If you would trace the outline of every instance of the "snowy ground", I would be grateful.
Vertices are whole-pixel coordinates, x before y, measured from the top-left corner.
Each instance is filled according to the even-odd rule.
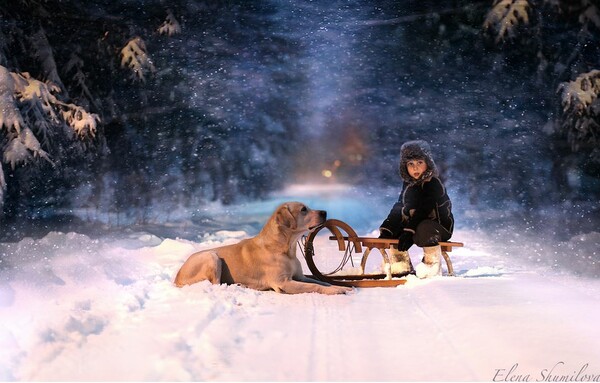
[[[328,210],[330,218],[343,219],[363,235],[372,233],[387,212],[389,200],[337,185],[338,190],[295,187],[264,202],[223,208],[214,206],[204,212],[215,217],[227,210],[227,230],[214,230],[189,238],[164,239],[148,232],[129,231],[98,237],[74,233],[53,232],[40,239],[0,244],[0,380],[138,380],[371,381],[426,380],[475,381],[551,380],[562,377],[575,381],[600,379],[600,282],[596,279],[578,277],[544,263],[531,263],[523,253],[544,254],[539,244],[522,237],[506,243],[490,243],[489,233],[461,227],[453,237],[467,244],[451,254],[458,277],[440,277],[425,281],[410,278],[406,285],[395,288],[359,289],[347,296],[325,296],[316,294],[290,295],[256,291],[241,287],[201,283],[181,289],[173,287],[172,280],[181,263],[194,251],[232,242],[253,234],[256,227],[283,199],[302,200],[314,208]],[[600,233],[589,233],[553,247],[596,259]],[[415,263],[420,257],[419,249],[410,249]],[[334,250],[324,256],[339,257]],[[235,231],[235,222],[246,229]],[[376,253],[370,267],[376,267]]]

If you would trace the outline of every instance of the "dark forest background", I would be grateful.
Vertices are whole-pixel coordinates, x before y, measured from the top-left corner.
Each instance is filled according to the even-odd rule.
[[[55,86],[57,99],[97,114],[99,122],[94,134],[74,135],[68,121],[31,112],[30,103],[16,95],[14,103],[49,158],[30,148],[15,164],[10,144],[21,134],[6,122],[0,128],[0,151],[4,184],[1,192],[3,237],[17,236],[28,221],[56,222],[75,218],[93,221],[108,214],[115,225],[169,220],[169,212],[187,208],[191,215],[202,205],[218,200],[225,205],[263,197],[291,182],[343,182],[368,185],[374,192],[398,185],[396,167],[400,145],[406,140],[420,138],[431,142],[446,183],[462,208],[487,212],[490,219],[510,215],[541,223],[549,219],[573,232],[598,228],[600,187],[600,100],[600,26],[599,4],[590,0],[572,1],[288,1],[264,0],[224,1],[139,1],[14,0],[0,3],[0,65],[12,73],[28,73],[33,78]],[[126,46],[141,49],[124,55]]]

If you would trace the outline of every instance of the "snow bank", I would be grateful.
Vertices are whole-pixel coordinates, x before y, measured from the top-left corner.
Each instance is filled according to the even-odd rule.
[[[177,290],[171,280],[181,264],[193,251],[239,240],[247,233],[223,231],[208,235],[199,243],[178,239],[162,239],[146,233],[92,239],[76,233],[51,233],[39,240],[25,239],[17,243],[0,244],[3,256],[0,265],[0,380],[415,380],[424,379],[491,380],[496,369],[509,368],[516,362],[534,372],[560,360],[574,368],[587,361],[599,361],[600,350],[595,341],[600,335],[596,325],[600,315],[596,282],[565,290],[562,278],[558,284],[535,275],[528,270],[488,253],[489,248],[463,248],[452,253],[458,278],[444,277],[423,281],[411,277],[405,286],[392,289],[362,289],[351,295],[330,297],[311,294],[291,296],[205,282]],[[471,232],[459,232],[460,236],[478,244]],[[420,255],[415,250],[413,260]]]

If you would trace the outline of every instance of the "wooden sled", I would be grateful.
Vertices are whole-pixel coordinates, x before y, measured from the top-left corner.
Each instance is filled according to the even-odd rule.
[[[334,219],[329,219],[320,227],[312,232],[305,238],[304,247],[304,254],[307,265],[312,273],[309,277],[335,285],[359,287],[393,287],[407,283],[405,279],[398,279],[408,275],[410,273],[398,274],[391,274],[390,260],[386,250],[398,243],[398,239],[387,239],[367,237],[359,237],[349,225],[342,221]],[[313,260],[316,255],[313,242],[318,233],[325,227],[333,234],[328,239],[337,242],[338,250],[344,254],[338,267],[331,272],[324,273],[319,270]],[[386,273],[374,274],[365,274],[364,272],[368,256],[375,247],[381,254],[386,265]],[[452,263],[447,253],[452,251],[452,247],[462,247],[464,243],[456,242],[439,242],[446,265],[449,277],[454,275]],[[360,265],[361,274],[351,275],[339,274],[345,265],[352,261],[352,253],[363,253]]]

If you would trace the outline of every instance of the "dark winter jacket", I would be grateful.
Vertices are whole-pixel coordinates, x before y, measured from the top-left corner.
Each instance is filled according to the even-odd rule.
[[[400,175],[403,180],[403,186],[399,199],[392,208],[388,216],[381,225],[380,230],[393,238],[399,237],[405,231],[415,232],[417,225],[425,219],[430,219],[440,223],[451,235],[454,227],[454,221],[452,213],[452,205],[444,186],[438,176],[438,171],[428,144],[423,141],[409,141],[401,147],[399,170]],[[414,159],[424,159],[427,165],[427,171],[417,180],[410,177],[406,165],[408,161]]]

